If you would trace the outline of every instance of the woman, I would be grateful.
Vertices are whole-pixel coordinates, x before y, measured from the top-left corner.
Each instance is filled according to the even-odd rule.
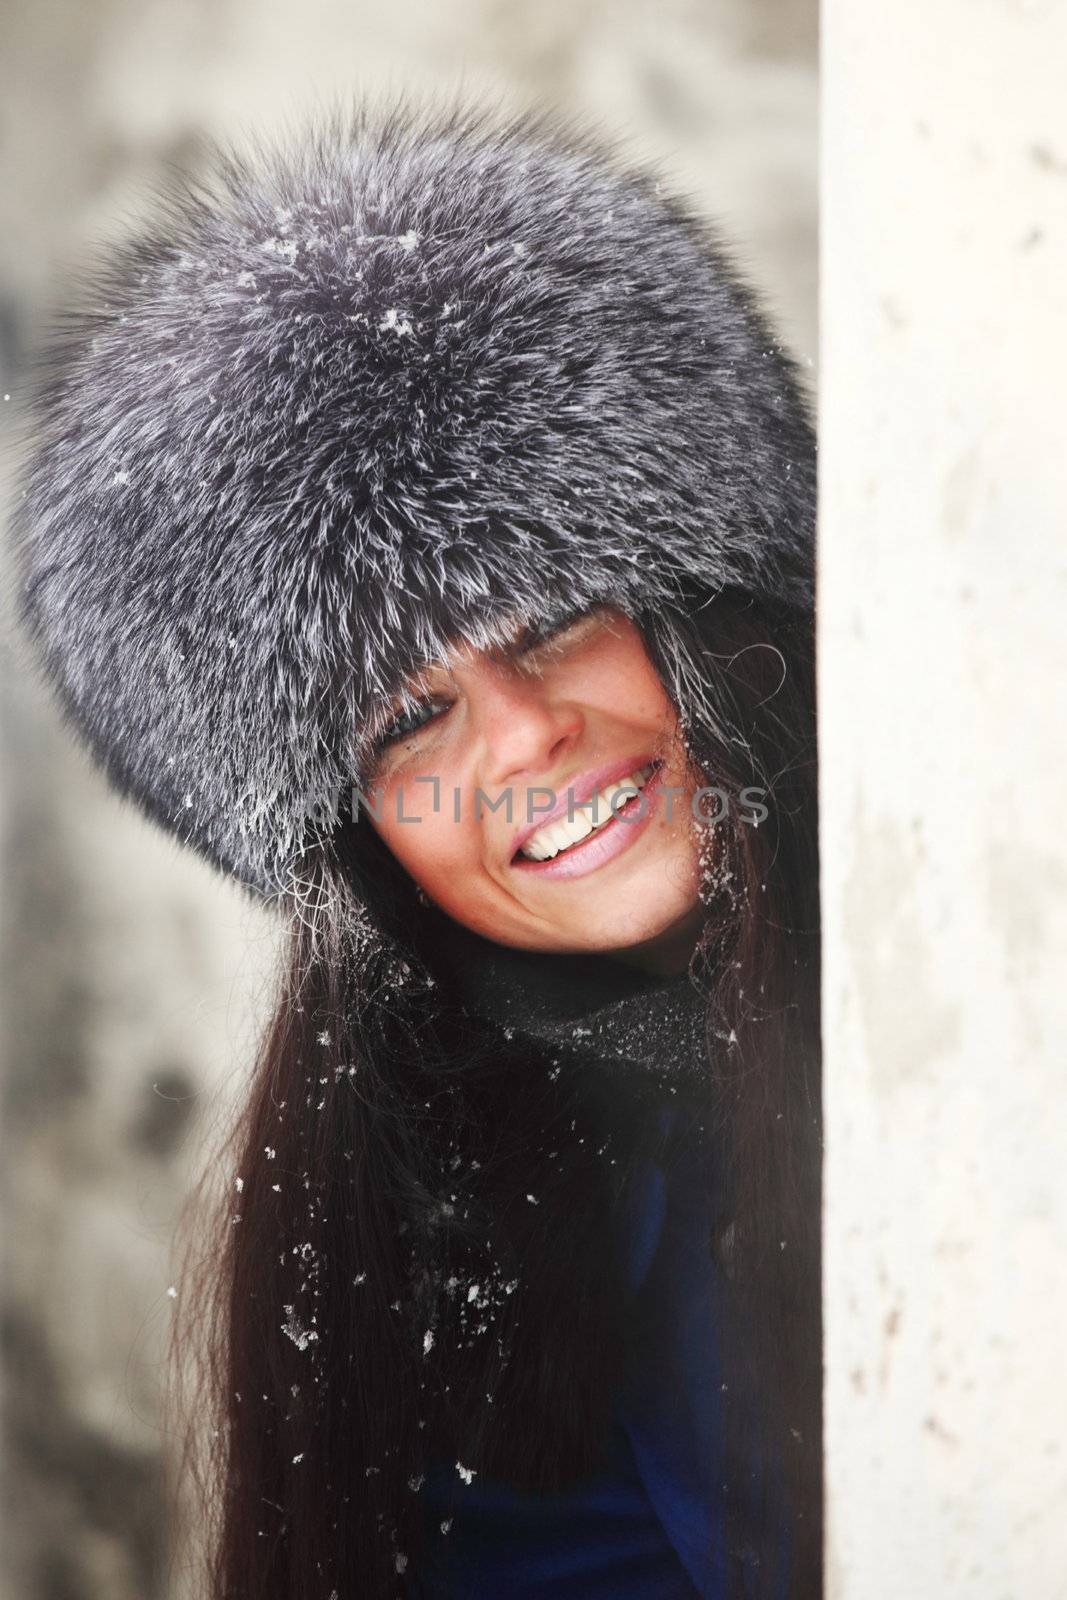
[[[212,1538],[205,1597],[818,1595],[821,1558],[817,870],[813,651],[813,445],[792,369],[705,229],[655,184],[573,127],[403,107],[334,119],[290,149],[216,156],[204,182],[173,189],[152,225],[111,257],[53,353],[18,515],[21,615],[69,719],[127,797],[288,920],[289,966],[241,1116],[213,1173],[225,1183],[208,1243],[194,1235],[178,1307],[192,1302],[203,1383],[188,1435]]]

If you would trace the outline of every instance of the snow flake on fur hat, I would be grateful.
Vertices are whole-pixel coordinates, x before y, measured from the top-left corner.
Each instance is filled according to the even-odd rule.
[[[315,804],[351,782],[361,748],[406,677],[462,641],[480,648],[504,642],[519,624],[606,602],[637,616],[691,605],[727,586],[811,607],[814,448],[793,372],[706,227],[610,150],[548,116],[499,121],[473,110],[399,107],[334,115],[285,146],[213,151],[203,176],[159,195],[149,223],[91,271],[51,350],[33,410],[34,442],[16,512],[20,616],[68,718],[117,786],[155,820],[258,894],[284,897],[298,880]]]

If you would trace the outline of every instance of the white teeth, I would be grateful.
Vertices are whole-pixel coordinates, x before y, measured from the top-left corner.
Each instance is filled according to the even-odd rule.
[[[539,861],[549,859],[584,839],[613,820],[612,800],[617,794],[631,798],[642,789],[652,771],[651,763],[635,771],[628,778],[611,783],[582,805],[573,807],[574,819],[570,822],[566,814],[541,828],[527,840],[519,853],[524,857]],[[617,802],[617,809],[621,809],[623,801]]]

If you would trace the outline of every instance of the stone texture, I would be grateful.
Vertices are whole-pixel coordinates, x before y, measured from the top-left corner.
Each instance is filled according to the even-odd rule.
[[[1062,88],[1067,12],[1043,0],[894,6],[892,29],[864,8],[834,0],[824,9],[820,594],[820,678],[826,1143],[827,1599],[1067,1597],[1067,1396],[1061,1348],[1067,1309],[1067,1210],[1063,1062],[1067,1015],[1067,879],[1063,620],[1067,597],[1067,477],[1061,388],[1067,357],[1067,119]]]

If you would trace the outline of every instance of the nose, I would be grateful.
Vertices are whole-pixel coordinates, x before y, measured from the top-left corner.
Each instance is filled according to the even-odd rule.
[[[577,702],[553,690],[548,683],[505,662],[500,664],[487,663],[470,698],[476,727],[483,745],[481,784],[484,789],[495,792],[508,784],[543,782],[558,770],[561,761],[580,738],[585,719]]]

